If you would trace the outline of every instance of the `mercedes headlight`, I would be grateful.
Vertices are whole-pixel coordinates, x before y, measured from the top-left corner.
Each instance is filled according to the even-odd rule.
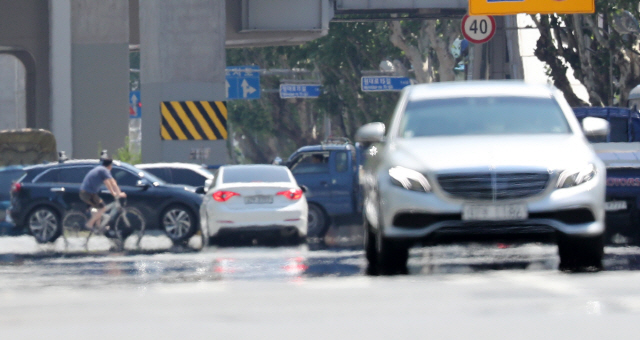
[[[592,164],[588,164],[580,168],[567,169],[560,174],[557,184],[557,188],[568,188],[576,186],[584,183],[589,181],[595,177],[597,173],[596,165]]]
[[[404,167],[397,166],[389,169],[389,174],[391,178],[392,183],[397,186],[403,187],[404,189],[421,192],[430,192],[431,188],[429,183],[425,176],[418,172]]]

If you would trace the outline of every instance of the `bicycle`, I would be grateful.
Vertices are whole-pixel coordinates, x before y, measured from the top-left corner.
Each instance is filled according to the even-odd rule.
[[[137,209],[133,207],[126,207],[126,198],[117,198],[111,203],[106,205],[106,209],[97,227],[90,228],[86,228],[86,224],[90,217],[92,209],[90,208],[84,211],[72,209],[66,213],[62,223],[62,234],[65,241],[65,246],[69,247],[68,236],[73,236],[78,237],[88,232],[85,242],[85,248],[87,248],[90,237],[94,234],[102,234],[108,238],[115,240],[118,250],[124,249],[124,241],[137,231],[138,237],[135,246],[139,248],[145,229],[146,224],[142,213]],[[125,203],[120,203],[122,199]]]

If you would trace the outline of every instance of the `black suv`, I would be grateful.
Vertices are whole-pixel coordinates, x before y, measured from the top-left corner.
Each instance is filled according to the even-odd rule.
[[[12,186],[10,214],[17,226],[24,228],[41,243],[53,242],[62,234],[61,222],[66,211],[71,209],[86,210],[89,206],[79,199],[79,188],[86,174],[99,164],[99,160],[70,160],[65,162],[37,165],[24,168],[24,175]],[[111,173],[121,189],[127,194],[127,205],[140,209],[146,221],[147,229],[162,228],[175,244],[187,241],[199,228],[199,212],[202,196],[182,186],[170,185],[149,173],[125,163],[114,161]],[[103,185],[100,195],[107,204],[113,201],[113,197]]]

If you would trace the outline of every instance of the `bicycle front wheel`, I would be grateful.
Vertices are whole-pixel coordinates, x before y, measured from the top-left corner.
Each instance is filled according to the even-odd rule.
[[[83,234],[87,233],[86,224],[88,219],[85,213],[78,211],[72,210],[65,214],[65,216],[62,222],[62,233],[64,238],[70,238],[79,237]]]
[[[142,214],[137,208],[128,207],[123,209],[116,220],[115,225],[115,229],[118,236],[123,241],[127,238],[134,233],[138,235],[138,245],[144,232],[146,224],[144,218]]]

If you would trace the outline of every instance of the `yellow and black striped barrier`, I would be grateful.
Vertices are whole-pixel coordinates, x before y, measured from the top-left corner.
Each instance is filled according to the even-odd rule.
[[[227,139],[227,119],[228,115],[225,101],[187,101],[181,102],[177,101],[161,102],[161,140],[222,140]]]

